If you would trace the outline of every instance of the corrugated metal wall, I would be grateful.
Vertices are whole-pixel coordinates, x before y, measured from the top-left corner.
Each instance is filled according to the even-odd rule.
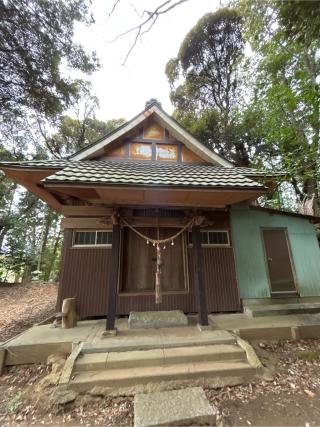
[[[72,230],[65,230],[65,243],[63,255],[63,262],[57,307],[60,311],[63,298],[76,297],[77,303],[77,310],[82,318],[93,316],[102,316],[106,315],[108,292],[108,284],[111,255],[111,249],[103,248],[72,248]],[[233,251],[233,247],[217,247],[215,248],[203,248],[204,274],[207,293],[208,312],[223,312],[240,310],[240,304]],[[154,295],[119,295],[117,303],[117,314],[127,314],[131,311],[162,310],[180,309],[188,313],[197,312],[197,301],[193,278],[192,248],[188,248],[189,289],[187,293],[168,294],[163,296],[163,303],[156,305]],[[223,218],[223,226],[228,222]],[[222,225],[220,219],[217,226]]]
[[[292,254],[292,258],[297,278],[298,290],[303,297],[320,295],[320,251],[316,236],[315,227],[306,219],[302,217],[294,217],[250,209],[244,205],[240,204],[232,206],[231,213],[231,218],[233,234],[235,255],[236,255],[237,273],[241,298],[263,298],[270,297],[270,291],[267,267],[263,245],[261,228],[266,227],[275,228],[279,227],[287,229],[290,246]]]

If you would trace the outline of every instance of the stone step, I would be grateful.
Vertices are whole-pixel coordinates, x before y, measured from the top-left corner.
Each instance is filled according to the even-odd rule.
[[[186,328],[180,327],[178,328],[172,328],[162,329],[160,334],[158,329],[153,330],[149,329],[148,334],[134,335],[126,334],[122,336],[120,334],[114,337],[110,337],[91,343],[85,343],[82,352],[85,353],[99,353],[157,349],[167,348],[199,346],[208,345],[235,344],[236,340],[235,336],[225,330],[209,330],[200,332],[197,328]]]
[[[107,369],[95,371],[75,372],[69,384],[69,387],[80,392],[88,391],[95,386],[116,388],[125,387],[131,387],[144,384],[155,383],[159,383],[163,381],[172,381],[189,380],[202,378],[208,380],[208,378],[244,378],[253,377],[257,371],[248,363],[241,361],[210,362],[189,363],[185,363],[157,366],[151,366],[121,369]]]
[[[302,314],[307,314],[320,313],[320,303],[301,303],[297,304],[286,304],[264,305],[253,305],[244,307],[244,312],[251,317],[274,316],[279,315]]]
[[[76,360],[75,371],[88,371],[108,369],[118,369],[139,367],[148,366],[154,366],[205,361],[239,360],[246,361],[246,354],[243,349],[235,345],[210,345],[206,346],[182,347],[173,348],[157,349],[141,351],[108,352],[104,353],[94,353],[84,354]]]

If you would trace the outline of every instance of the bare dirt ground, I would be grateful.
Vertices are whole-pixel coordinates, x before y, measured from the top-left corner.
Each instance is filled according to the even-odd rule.
[[[320,340],[305,340],[297,342],[261,342],[253,343],[257,353],[267,370],[264,377],[251,384],[217,389],[206,389],[208,400],[218,409],[218,425],[223,426],[320,426]],[[20,366],[8,369],[0,379],[0,426],[25,425],[109,426],[133,426],[133,396],[110,397],[87,394],[78,395],[72,402],[61,404],[54,402],[52,398],[55,388],[48,383],[44,386],[44,379],[53,373],[53,365]],[[52,285],[27,285],[23,290],[19,290],[0,288],[0,320],[2,339],[20,332],[34,322],[46,317],[53,311],[56,288]]]
[[[54,313],[57,295],[57,285],[50,283],[32,283],[24,285],[12,285],[0,286],[0,342],[5,341],[22,332],[34,324],[42,321]]]
[[[268,374],[262,379],[253,384],[215,389],[206,389],[207,398],[218,410],[218,426],[320,426],[320,340],[306,340],[298,342],[260,343],[255,344],[256,350],[264,364],[269,367]],[[116,426],[133,426],[133,396],[107,397],[86,394],[78,395],[74,401],[66,404],[52,403],[51,399],[53,387],[39,388],[40,381],[51,371],[50,366],[40,365],[36,366],[24,366],[11,368],[0,379],[0,426],[6,426],[18,424],[27,425]]]

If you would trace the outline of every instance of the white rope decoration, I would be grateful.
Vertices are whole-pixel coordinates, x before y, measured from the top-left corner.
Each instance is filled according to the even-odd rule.
[[[147,242],[151,242],[154,246],[167,243],[172,242],[187,229],[191,227],[194,223],[196,221],[196,217],[194,217],[182,228],[175,234],[170,237],[163,239],[153,239],[145,235],[136,229],[135,227],[128,223],[128,221],[123,218],[121,218],[121,222],[126,226],[128,227]]]

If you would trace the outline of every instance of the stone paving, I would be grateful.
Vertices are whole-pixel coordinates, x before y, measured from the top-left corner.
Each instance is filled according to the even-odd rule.
[[[192,387],[184,389],[143,394],[136,394],[134,400],[134,427],[141,427],[166,426],[207,425],[212,426],[216,425],[216,411],[210,404],[205,395],[204,390],[200,387]]]

